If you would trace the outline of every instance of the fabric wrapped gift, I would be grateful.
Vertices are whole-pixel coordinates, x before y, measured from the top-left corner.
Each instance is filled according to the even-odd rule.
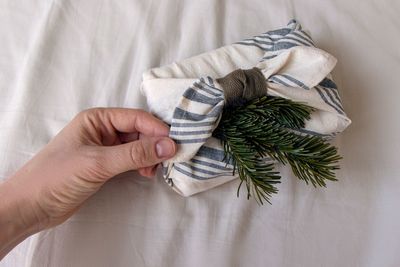
[[[167,66],[151,69],[143,74],[141,90],[146,98],[149,111],[170,125],[170,136],[179,146],[175,157],[163,163],[163,177],[175,191],[184,196],[189,196],[212,188],[237,178],[233,173],[233,166],[225,156],[221,141],[212,136],[213,130],[217,127],[224,107],[231,96],[225,92],[224,79],[219,79],[238,69],[252,69],[263,76],[266,88],[265,94],[286,98],[309,105],[315,109],[302,132],[331,138],[345,129],[351,122],[344,112],[338,90],[330,74],[336,63],[336,59],[326,52],[316,48],[311,36],[293,19],[286,27],[259,35]]]

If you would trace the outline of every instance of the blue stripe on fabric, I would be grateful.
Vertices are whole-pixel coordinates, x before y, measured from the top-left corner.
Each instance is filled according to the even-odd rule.
[[[207,84],[209,83],[204,82],[203,85],[204,87],[210,90],[212,90],[216,91],[216,92],[221,94],[222,92],[223,94],[223,90],[219,89],[213,85]]]
[[[208,86],[206,87],[202,85],[204,84],[198,83],[197,82],[193,84],[193,88],[194,87],[200,90],[204,90],[206,92],[215,96],[221,96],[221,92],[218,91],[219,89]]]
[[[276,57],[278,55],[269,55],[271,56],[267,56],[263,57],[261,61],[264,60],[268,60]]]
[[[224,173],[227,173],[227,171],[225,172],[216,172],[208,170],[203,169],[199,167],[191,165],[187,163],[183,162],[184,163],[178,163],[181,165],[191,169],[195,171],[210,175],[220,175]]]
[[[263,34],[262,34],[258,36],[254,36],[253,38],[245,39],[246,40],[256,40],[256,38],[264,39],[268,41],[272,44],[273,44],[272,41],[275,40],[279,40],[283,37],[275,38],[272,37],[266,33],[265,33]]]
[[[276,51],[284,49],[288,49],[299,45],[294,43],[288,42],[281,41],[283,42],[278,42],[274,44],[273,49],[273,51]]]
[[[283,49],[287,49],[295,46],[299,46],[299,44],[293,42],[281,40],[284,39],[292,39],[287,37],[283,37],[278,40],[279,41],[274,42],[270,42],[256,39],[250,39],[251,41],[260,45],[269,45],[273,47],[269,48],[262,48],[265,49],[267,51],[275,51]],[[297,41],[300,43],[302,43],[302,42],[296,39],[294,40]],[[311,46],[307,44],[306,44],[306,46]]]
[[[303,30],[299,30],[299,32],[300,32],[306,36],[311,40],[312,40],[312,38],[308,33]]]
[[[189,144],[200,143],[204,143],[209,139],[207,138],[199,138],[193,139],[181,140],[177,139],[179,140],[173,138],[176,144]]]
[[[259,48],[265,51],[278,51],[283,49],[287,49],[299,44],[291,42],[283,42],[284,39],[291,40],[299,43],[305,46],[315,46],[313,40],[309,34],[303,30],[301,26],[297,21],[294,21],[289,23],[287,27],[285,28],[269,31],[262,34],[236,43],[249,46],[254,46]],[[273,45],[273,50],[262,45],[262,44]],[[265,40],[259,40],[258,38],[263,39]],[[271,37],[275,35],[277,37]]]
[[[274,76],[271,77],[267,80],[270,80],[274,82],[285,86],[292,87],[292,86],[286,83],[280,79]]]
[[[344,113],[334,105],[330,103],[323,93],[323,91],[322,93],[318,87],[314,87],[319,94],[323,101],[330,106],[336,110],[339,114],[344,115]]]
[[[233,170],[233,168],[230,168],[226,167],[216,164],[205,161],[200,160],[196,159],[191,159],[191,162],[201,165],[208,166],[206,167],[211,167],[216,169],[225,170]]]
[[[249,46],[253,46],[257,47],[262,50],[267,51],[273,51],[271,50],[266,48],[256,43],[252,42],[253,43],[238,42],[236,44]]]
[[[208,93],[217,97],[219,97],[223,95],[220,93],[216,93],[213,91],[205,87],[203,87],[200,89]]]
[[[162,166],[162,172],[163,176],[167,176],[168,172],[168,167],[164,166]]]
[[[328,78],[324,78],[319,84],[320,85],[327,88],[337,89],[337,87],[336,83],[332,80]]]
[[[338,88],[336,84],[332,79],[328,78],[324,78],[319,84],[319,86],[328,89],[330,89],[330,92],[334,95],[335,99],[339,102],[342,109],[343,111],[342,103],[338,92]]]
[[[197,89],[203,90],[215,96],[221,96],[221,91],[220,93],[219,89],[212,87],[210,89],[210,86],[204,86],[204,83],[200,82],[201,83],[197,82],[196,82],[193,84],[193,88],[194,87]]]
[[[219,94],[223,93],[223,91],[217,88],[213,85],[212,86],[208,84],[205,82],[204,78],[200,78],[200,82],[195,82],[194,85],[195,86],[200,89],[204,89],[205,88],[212,91],[217,94]]]
[[[340,110],[344,111],[342,106],[341,103],[338,103],[331,94],[330,90],[323,87],[320,87],[321,89],[325,91],[325,92],[329,97],[330,98],[332,103],[337,106]]]
[[[212,132],[212,129],[210,129],[208,130],[191,131],[170,131],[169,133],[170,137],[172,135],[178,135],[176,136],[183,135],[197,135],[208,134]]]
[[[285,40],[283,39],[292,40],[298,42],[304,45],[305,46],[313,46],[311,43],[310,45],[308,39],[306,43],[303,36],[303,40],[300,40],[291,36],[290,36],[291,34],[278,38],[273,38],[269,36],[258,36],[253,39],[254,41],[259,42],[264,44],[268,44],[273,45],[277,42]],[[270,40],[270,42],[264,41],[262,41],[255,38],[265,38],[269,40]]]
[[[173,115],[173,119],[183,119],[191,121],[201,121],[208,118],[217,118],[220,114],[222,110],[223,106],[221,105],[222,106],[217,106],[208,114],[204,114],[206,115],[194,113],[184,110],[179,107],[176,107]]]
[[[213,121],[209,121],[211,122],[205,122],[189,123],[183,123],[173,122],[171,125],[171,127],[200,127],[213,125],[216,123]]]
[[[228,163],[225,154],[226,153],[222,150],[217,149],[205,146],[202,146],[198,151],[196,155],[197,156],[212,159],[216,161]]]
[[[215,86],[212,78],[208,76],[207,75],[208,82],[211,86]]]
[[[332,94],[334,94],[334,95],[336,99],[341,105],[342,109],[343,107],[342,102],[339,95],[337,90],[334,90],[330,89]]]
[[[207,104],[213,106],[217,104],[222,101],[223,101],[223,98],[221,97],[211,98],[202,94],[200,93],[202,92],[197,91],[192,88],[188,88],[184,93],[183,96],[189,100],[200,103]]]
[[[209,76],[207,76],[208,84],[209,84],[214,87],[215,87],[215,86],[213,78],[212,78]],[[216,89],[220,91],[218,88],[214,88]]]
[[[259,48],[267,52],[273,51],[277,51],[291,48],[297,46],[299,46],[299,44],[295,43],[282,41],[274,43],[271,48],[267,48],[262,46],[263,43],[261,41],[257,41],[258,40],[254,41],[250,42],[252,43],[240,42],[235,43],[237,44],[249,46],[254,46]]]
[[[302,44],[305,46],[311,46],[310,44],[296,38],[290,36],[286,36],[281,39],[286,39],[293,40]]]
[[[298,32],[292,32],[294,33],[290,33],[293,35],[303,39],[304,41],[308,42],[311,46],[315,46],[313,40],[305,37]]]
[[[279,35],[284,36],[288,34],[292,31],[292,29],[286,28],[281,28],[283,29],[279,29],[266,32],[266,34],[273,35]]]
[[[302,88],[308,90],[310,89],[310,88],[300,81],[293,77],[289,75],[285,74],[280,74],[280,76],[282,76],[292,82],[296,84]]]

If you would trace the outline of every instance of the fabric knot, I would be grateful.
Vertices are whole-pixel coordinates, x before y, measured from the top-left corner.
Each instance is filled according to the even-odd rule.
[[[226,75],[225,77],[217,79],[217,81],[223,89],[226,103],[226,107],[235,107],[243,105],[244,103],[256,98],[263,96],[267,94],[267,89],[266,80],[262,72],[258,68],[254,67],[254,68],[245,70],[241,69],[238,69]]]

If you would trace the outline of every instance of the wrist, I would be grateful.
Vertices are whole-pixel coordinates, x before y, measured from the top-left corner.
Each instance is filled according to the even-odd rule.
[[[12,178],[0,183],[0,259],[4,256],[15,246],[29,236],[42,230],[41,226],[34,208],[33,209],[34,202],[29,199],[29,197],[20,192],[16,183],[15,184]]]

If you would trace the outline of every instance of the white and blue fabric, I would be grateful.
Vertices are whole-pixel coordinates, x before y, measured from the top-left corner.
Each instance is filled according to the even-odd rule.
[[[283,97],[306,104],[316,109],[301,132],[331,138],[345,129],[351,122],[344,112],[337,87],[333,81],[330,74],[336,63],[336,59],[328,53],[315,47],[311,38],[296,21],[291,21],[285,28],[268,32],[240,42],[167,66],[150,70],[143,75],[142,92],[146,97],[149,110],[170,125],[170,136],[178,145],[178,151],[175,157],[163,163],[163,176],[171,187],[181,195],[188,196],[214,187],[237,178],[233,173],[233,166],[226,158],[220,141],[212,136],[212,132],[218,125],[225,103],[223,87],[216,80],[237,69],[249,69],[255,67],[261,71],[265,78],[268,95]]]

